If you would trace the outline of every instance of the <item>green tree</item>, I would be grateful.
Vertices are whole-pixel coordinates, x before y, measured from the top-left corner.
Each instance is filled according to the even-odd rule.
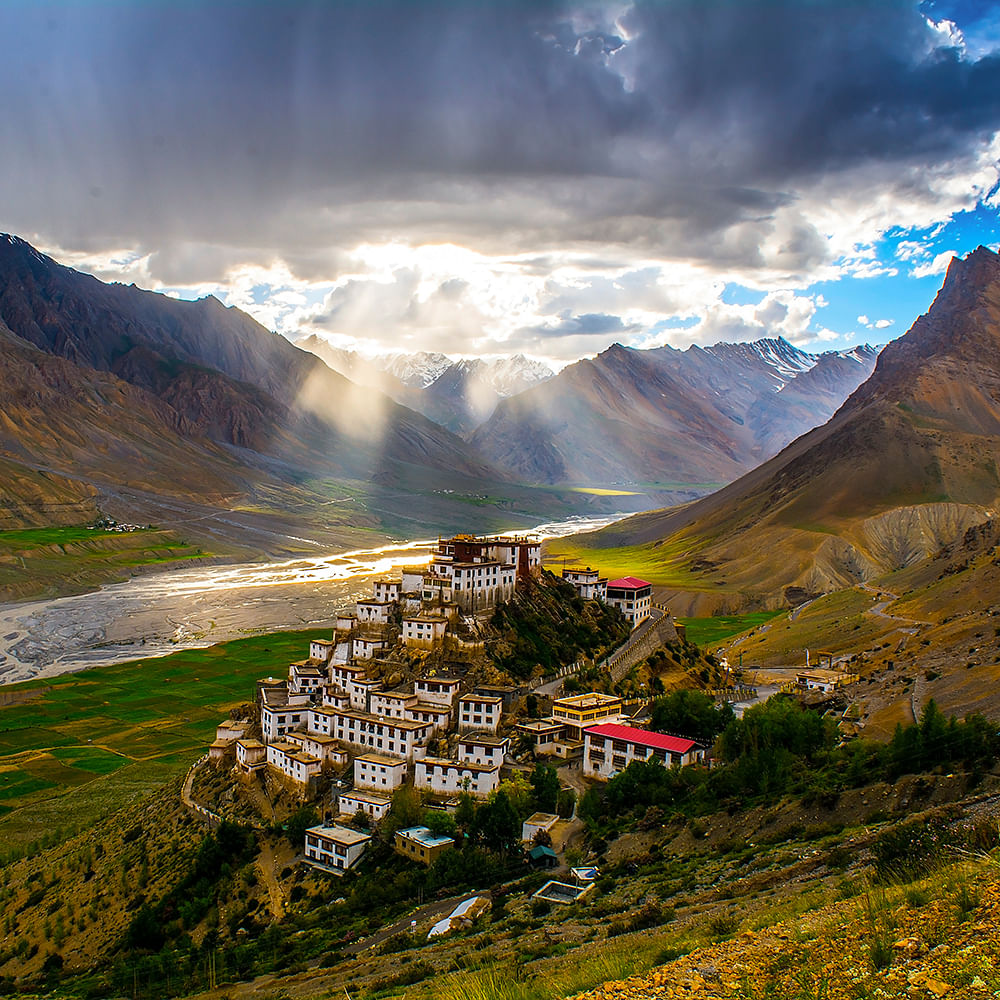
[[[456,832],[456,821],[452,815],[440,809],[426,809],[423,814],[423,823],[434,834],[440,836],[454,836]]]
[[[708,745],[712,744],[717,736],[735,719],[733,709],[727,704],[716,706],[712,698],[699,690],[681,689],[652,702],[650,726],[653,731],[687,737]]]
[[[535,803],[538,809],[545,812],[552,813],[556,811],[560,789],[560,784],[558,775],[555,769],[539,761],[531,775],[530,782],[534,793]]]
[[[505,792],[501,790],[477,810],[474,825],[474,835],[489,849],[502,853],[509,851],[515,847],[520,840],[521,822],[519,816],[511,804]]]
[[[321,819],[316,810],[310,806],[303,806],[290,815],[287,821],[285,831],[287,837],[292,846],[298,850],[303,848],[305,839],[305,833],[307,829],[320,823]]]
[[[468,830],[473,826],[476,810],[475,800],[472,795],[467,792],[461,792],[458,797],[458,802],[454,817],[456,825],[464,830]]]

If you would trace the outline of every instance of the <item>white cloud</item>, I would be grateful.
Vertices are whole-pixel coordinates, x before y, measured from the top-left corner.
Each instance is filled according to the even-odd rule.
[[[945,273],[953,257],[956,257],[956,251],[950,250],[946,250],[936,255],[931,261],[914,266],[910,272],[911,276],[915,278],[921,278]]]

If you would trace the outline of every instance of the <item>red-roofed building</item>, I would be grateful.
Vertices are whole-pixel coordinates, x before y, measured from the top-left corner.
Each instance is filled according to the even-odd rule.
[[[666,767],[688,765],[704,759],[705,749],[693,740],[661,734],[623,725],[609,723],[591,727],[584,732],[583,775],[606,780],[625,769],[632,761],[652,759]]]
[[[612,606],[620,608],[626,618],[634,628],[649,615],[651,606],[651,583],[634,577],[624,577],[607,582],[606,603]]]

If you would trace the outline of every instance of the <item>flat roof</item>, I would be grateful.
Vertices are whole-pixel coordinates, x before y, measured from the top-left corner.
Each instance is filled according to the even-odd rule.
[[[459,679],[446,676],[435,676],[433,677],[416,678],[415,684],[436,684],[450,686],[460,685],[461,681]]]
[[[345,718],[350,718],[361,721],[374,722],[400,729],[412,731],[425,730],[429,727],[429,723],[418,722],[402,719],[380,716],[370,713],[355,710],[334,708],[324,709],[315,709],[311,711],[319,712],[330,718],[337,716]]]
[[[462,743],[471,743],[477,745],[499,747],[509,744],[509,737],[499,737],[489,734],[476,735],[474,734],[461,736],[459,742]]]
[[[622,697],[596,692],[587,693],[563,697],[553,701],[553,709],[557,706],[579,709],[616,703],[621,703]]]
[[[400,758],[391,757],[374,753],[356,756],[354,761],[364,761],[389,766],[405,766],[406,761]]]
[[[416,761],[417,764],[421,763],[434,766],[441,765],[449,769],[453,768],[457,770],[484,773],[492,773],[499,770],[498,766],[482,765],[469,762],[456,761],[448,759],[426,756]]]
[[[643,746],[666,750],[676,753],[686,753],[698,744],[693,740],[671,736],[626,726],[608,723],[592,727],[586,730],[588,736],[597,736],[628,741]]]
[[[348,799],[367,802],[372,804],[381,805],[387,805],[391,804],[391,798],[372,792],[356,790],[341,792],[338,798],[343,799]]]
[[[430,829],[424,826],[417,826],[397,831],[397,834],[403,838],[415,841],[427,847],[432,847],[455,843],[454,838],[446,836],[433,834]]]
[[[236,740],[237,744],[247,749],[253,749],[264,748],[264,744],[257,740],[252,738],[244,739]]]
[[[553,814],[542,812],[536,812],[530,816],[524,822],[530,825],[554,825],[559,819],[558,814]]]
[[[557,729],[561,730],[566,727],[564,720],[555,720],[545,719],[543,720],[528,720],[524,722],[517,723],[516,729],[524,731],[535,731]]]
[[[485,695],[467,694],[459,698],[459,702],[472,701],[476,701],[486,703],[493,703],[495,704],[502,703],[502,698],[497,696]]]
[[[352,846],[371,840],[371,835],[346,827],[334,824],[335,825],[319,825],[307,829],[305,834],[311,834],[325,838],[347,846]]]
[[[324,734],[317,734],[297,732],[285,733],[285,739],[300,740],[309,740],[322,745],[329,744],[338,742],[335,738]]]

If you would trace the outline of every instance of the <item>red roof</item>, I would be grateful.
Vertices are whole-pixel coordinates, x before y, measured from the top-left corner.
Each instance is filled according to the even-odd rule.
[[[686,753],[696,745],[695,741],[626,726],[608,723],[588,728],[585,732],[591,736],[597,736],[629,741],[640,745],[682,754]]]
[[[651,583],[634,577],[625,577],[617,579],[608,582],[608,588],[635,589],[640,589],[646,587],[651,587]]]

